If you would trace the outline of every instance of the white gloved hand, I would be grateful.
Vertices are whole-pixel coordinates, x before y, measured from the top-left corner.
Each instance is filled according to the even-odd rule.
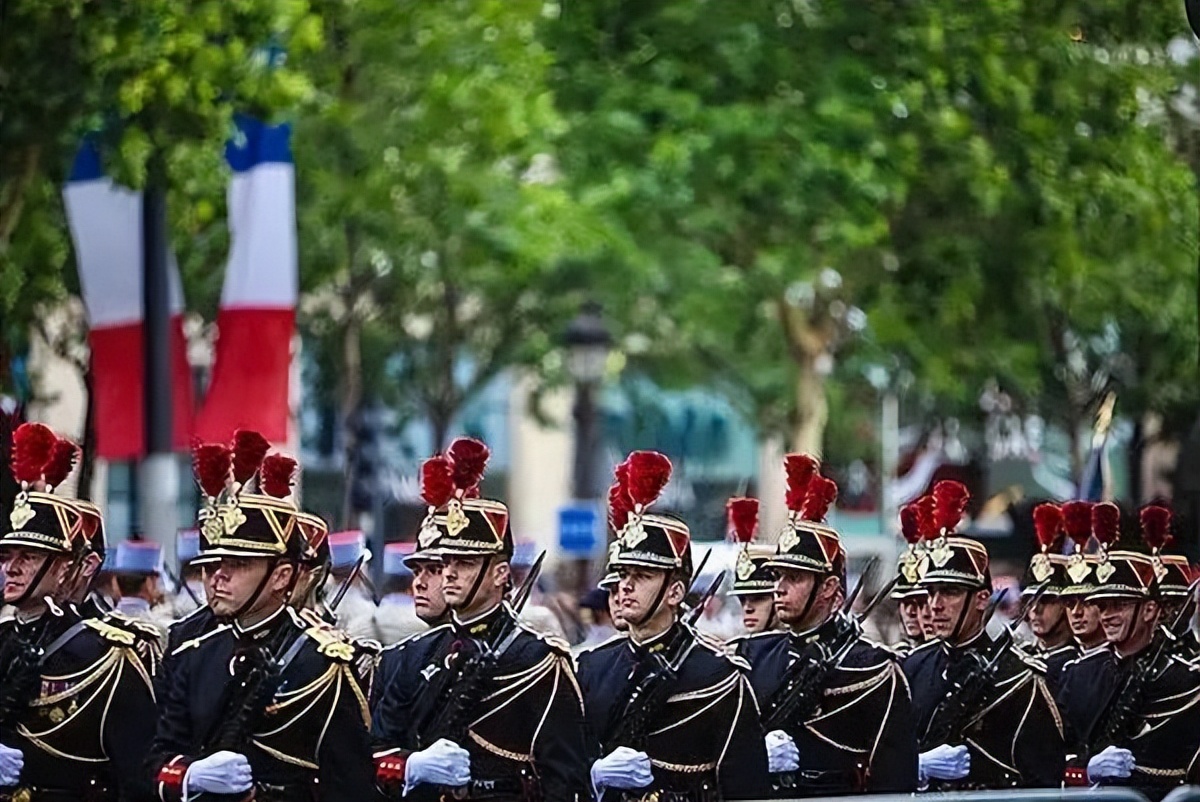
[[[966,746],[952,746],[944,744],[936,747],[919,755],[919,777],[921,785],[927,784],[930,779],[949,780],[959,780],[968,776],[970,769],[970,755]]]
[[[1099,753],[1090,758],[1087,765],[1088,780],[1094,783],[1107,779],[1128,779],[1137,764],[1130,750],[1113,746],[1109,746]]]
[[[200,792],[223,794],[243,793],[250,790],[253,780],[250,764],[244,755],[229,751],[221,751],[190,764],[185,774],[183,785],[183,796],[185,800],[190,798],[190,794]]]
[[[596,798],[599,799],[604,788],[633,789],[646,787],[654,781],[649,758],[646,753],[626,747],[617,747],[608,755],[596,761],[591,768],[591,778]]]
[[[19,750],[0,744],[0,786],[17,786],[24,764],[23,753]]]
[[[768,766],[771,773],[793,772],[799,770],[799,753],[798,748],[793,738],[783,730],[774,730],[766,734],[765,740],[768,757]]]
[[[436,741],[426,749],[409,755],[405,767],[405,795],[417,785],[424,784],[448,787],[465,787],[470,781],[470,757],[468,752],[453,741],[443,738]]]

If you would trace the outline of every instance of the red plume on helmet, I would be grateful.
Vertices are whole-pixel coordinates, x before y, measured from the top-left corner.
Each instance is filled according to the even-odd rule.
[[[1092,510],[1092,532],[1100,544],[1106,549],[1110,548],[1120,537],[1120,509],[1113,502],[1100,502],[1093,505]]]
[[[1140,509],[1139,516],[1143,538],[1147,545],[1156,553],[1172,542],[1173,536],[1171,532],[1172,512],[1169,508],[1157,505],[1150,505]]]
[[[193,472],[199,485],[207,497],[214,499],[220,495],[229,482],[233,459],[233,450],[223,443],[199,443],[193,446],[192,453]]]
[[[939,537],[939,532],[936,519],[936,501],[932,495],[928,494],[913,502],[917,513],[917,520],[920,532],[924,540],[931,541]]]
[[[260,471],[260,479],[261,489],[264,494],[281,499],[290,496],[297,467],[297,461],[290,457],[279,454],[272,454],[263,460]]]
[[[1084,501],[1067,501],[1061,507],[1063,522],[1063,527],[1067,537],[1075,544],[1078,550],[1085,548],[1092,535],[1092,502]]]
[[[784,464],[787,488],[785,499],[787,508],[793,512],[800,512],[803,506],[809,486],[819,469],[819,460],[808,454],[795,453],[784,456]]]
[[[17,428],[13,435],[11,466],[12,474],[16,481],[23,484],[32,484],[42,479],[44,469],[50,458],[58,438],[50,428],[40,423],[24,423]]]
[[[70,440],[63,438],[58,438],[53,446],[49,460],[43,470],[43,477],[48,489],[61,486],[72,471],[79,453],[79,447]]]
[[[453,466],[449,458],[443,455],[437,455],[424,461],[421,467],[420,485],[421,497],[429,507],[437,509],[445,505],[453,498],[455,490]]]
[[[633,511],[633,503],[629,495],[627,487],[629,472],[629,466],[627,462],[623,462],[615,466],[614,473],[615,481],[610,487],[608,493],[608,518],[610,526],[614,532],[621,532],[627,523],[630,515]]]
[[[270,448],[269,442],[257,431],[240,429],[235,432],[233,447],[233,461],[232,465],[234,481],[243,486],[252,479],[259,469]]]
[[[916,503],[909,503],[900,509],[899,514],[901,535],[912,546],[922,541],[922,532],[920,524],[920,512]]]
[[[670,460],[663,454],[653,451],[636,451],[631,453],[627,459],[628,466],[627,491],[634,506],[634,512],[639,513],[658,499],[671,477],[672,467]]]
[[[1063,511],[1058,505],[1050,503],[1043,503],[1034,508],[1032,515],[1037,541],[1043,553],[1054,547],[1063,530]]]
[[[838,485],[831,479],[818,475],[813,477],[808,486],[803,505],[800,511],[800,516],[802,520],[814,522],[823,522],[828,511],[838,496]]]
[[[726,506],[729,530],[732,534],[735,543],[749,543],[753,541],[757,529],[760,503],[758,499],[750,498],[730,498]]]
[[[452,442],[447,452],[453,466],[454,483],[461,497],[466,497],[477,488],[482,480],[491,451],[486,444],[477,439],[466,437],[459,437]]]
[[[950,534],[956,531],[964,515],[970,496],[966,486],[960,482],[952,480],[942,480],[935,484],[932,491],[935,504],[935,524],[938,531],[943,534]]]

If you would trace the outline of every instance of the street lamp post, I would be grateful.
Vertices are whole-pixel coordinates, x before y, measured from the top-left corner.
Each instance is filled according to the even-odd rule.
[[[575,385],[575,399],[573,413],[575,428],[575,444],[572,479],[572,496],[578,502],[595,502],[600,494],[597,478],[600,455],[600,436],[597,411],[597,396],[613,341],[604,319],[600,305],[593,301],[587,301],[567,327],[564,337],[564,344],[567,348],[568,368]],[[581,590],[587,580],[589,567],[587,557],[576,561],[575,590]]]

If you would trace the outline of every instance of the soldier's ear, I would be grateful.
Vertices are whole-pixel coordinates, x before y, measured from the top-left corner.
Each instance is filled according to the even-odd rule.
[[[511,565],[507,562],[502,561],[495,564],[494,578],[498,587],[507,587],[511,576]]]
[[[986,610],[990,600],[991,592],[986,589],[982,589],[974,595],[974,605],[977,610],[981,612]]]

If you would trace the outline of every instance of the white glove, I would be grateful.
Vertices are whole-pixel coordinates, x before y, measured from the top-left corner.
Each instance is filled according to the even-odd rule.
[[[604,788],[633,789],[646,787],[653,782],[650,759],[646,753],[622,746],[615,749],[608,755],[596,761],[591,768],[591,778],[596,798],[599,799]]]
[[[1135,760],[1130,750],[1113,746],[1109,746],[1089,759],[1087,766],[1087,773],[1089,781],[1094,783],[1107,779],[1122,779],[1129,778],[1136,764]]]
[[[8,747],[0,744],[0,786],[17,786],[24,764],[23,754],[20,750]]]
[[[919,755],[919,778],[921,785],[927,784],[930,779],[949,780],[959,780],[968,776],[970,769],[970,755],[966,746],[952,746],[943,744]]]
[[[185,774],[183,785],[183,799],[188,800],[191,794],[201,792],[224,794],[244,793],[251,789],[253,781],[252,770],[245,755],[229,751],[221,751],[190,764]]]
[[[792,772],[799,770],[799,753],[798,748],[793,738],[783,730],[775,730],[768,733],[765,738],[770,773]]]
[[[405,769],[405,795],[417,785],[424,784],[448,787],[465,787],[470,781],[470,757],[467,751],[452,741],[443,738],[436,741],[427,749],[410,754],[407,759]]]

